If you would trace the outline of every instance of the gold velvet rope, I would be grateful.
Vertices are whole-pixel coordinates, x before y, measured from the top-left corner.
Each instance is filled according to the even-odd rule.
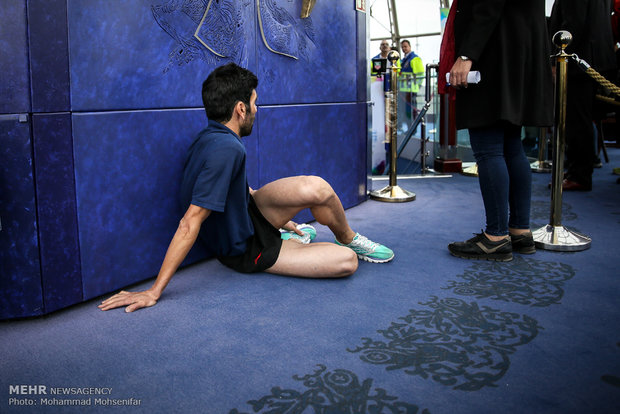
[[[601,85],[605,87],[618,96],[620,96],[620,88],[609,81],[592,68],[591,67],[587,69],[586,68],[586,73],[589,75]]]
[[[620,106],[620,101],[618,101],[613,98],[597,94],[596,96],[596,100],[597,99],[604,102],[615,105]]]
[[[581,59],[575,54],[571,55],[571,57],[580,68],[593,79],[599,83],[602,86],[612,93],[616,95],[616,97],[620,97],[620,88],[605,78],[588,64],[585,60]],[[615,100],[613,97],[603,96],[605,95],[596,94],[596,99],[609,103],[617,105],[620,105],[620,102]]]

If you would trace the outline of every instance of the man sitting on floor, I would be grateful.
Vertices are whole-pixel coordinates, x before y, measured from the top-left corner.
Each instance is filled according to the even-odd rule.
[[[214,69],[203,84],[202,95],[209,123],[190,147],[184,170],[181,192],[182,202],[188,207],[171,242],[158,275],[152,287],[144,292],[121,292],[102,302],[99,308],[105,310],[125,306],[127,312],[154,305],[199,236],[223,264],[237,271],[246,273],[261,272],[311,278],[330,278],[350,276],[358,268],[358,257],[371,262],[382,263],[393,259],[394,253],[385,246],[371,241],[350,229],[340,200],[330,185],[320,177],[312,176],[288,177],[269,183],[255,191],[248,186],[246,172],[246,152],[240,138],[251,133],[257,109],[256,105],[258,80],[252,72],[231,63]],[[317,222],[330,228],[336,238],[335,243],[303,244],[294,239],[282,240],[279,228],[302,234],[291,220],[300,210],[309,208]]]

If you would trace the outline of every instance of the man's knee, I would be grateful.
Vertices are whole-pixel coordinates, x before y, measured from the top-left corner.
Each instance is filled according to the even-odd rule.
[[[357,254],[353,250],[346,248],[346,251],[343,250],[343,259],[338,263],[339,269],[338,273],[338,277],[346,277],[352,275],[358,268],[358,261]]]
[[[331,186],[322,178],[318,176],[303,176],[301,180],[301,184],[299,188],[303,198],[313,205],[318,205],[323,204],[335,195],[335,194]]]

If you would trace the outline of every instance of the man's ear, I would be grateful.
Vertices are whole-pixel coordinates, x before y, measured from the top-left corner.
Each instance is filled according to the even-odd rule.
[[[244,103],[240,101],[238,101],[235,105],[235,112],[243,119],[245,119],[246,111],[246,107]]]

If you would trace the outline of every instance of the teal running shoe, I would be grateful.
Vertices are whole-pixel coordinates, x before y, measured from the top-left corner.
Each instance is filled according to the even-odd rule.
[[[298,241],[303,244],[307,244],[311,242],[315,238],[317,234],[316,229],[312,226],[308,224],[303,223],[298,225],[295,227],[304,233],[303,237],[292,231],[287,231],[283,229],[280,229],[281,235],[281,239],[284,240],[293,239]]]
[[[335,243],[342,246],[348,247],[355,251],[359,259],[374,263],[385,263],[391,261],[394,257],[393,251],[385,246],[372,241],[356,232],[356,235],[350,244],[342,244],[336,240]]]

